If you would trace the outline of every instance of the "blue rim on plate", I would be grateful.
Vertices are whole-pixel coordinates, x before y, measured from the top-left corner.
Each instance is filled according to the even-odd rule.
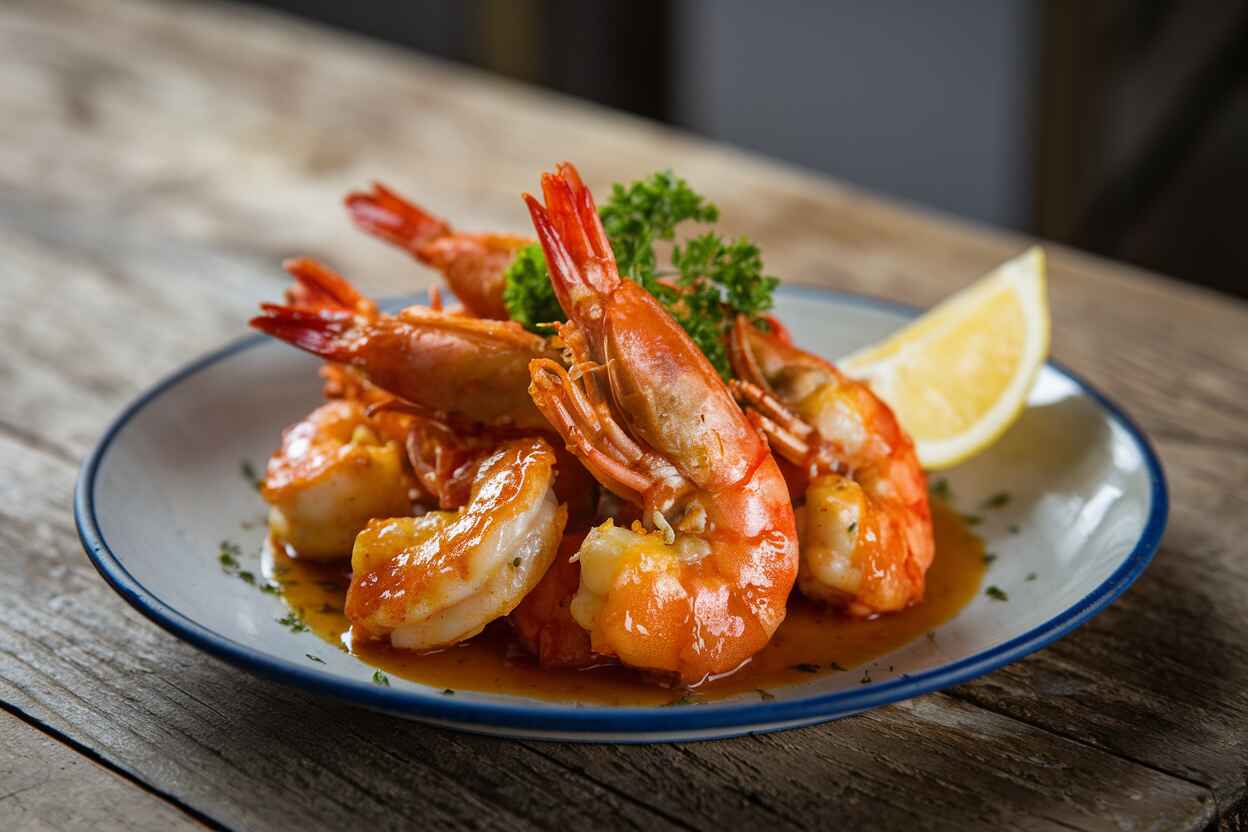
[[[220,659],[266,678],[373,709],[436,721],[469,731],[508,727],[565,734],[584,733],[589,740],[629,741],[629,735],[699,732],[699,740],[734,735],[783,723],[823,721],[900,701],[969,681],[1045,647],[1097,615],[1140,576],[1159,546],[1168,516],[1168,490],[1160,461],[1146,436],[1114,402],[1068,368],[1052,360],[1046,364],[1090,396],[1132,439],[1144,460],[1150,483],[1149,517],[1132,551],[1114,573],[1081,600],[1050,620],[1003,644],[931,670],[862,687],[795,699],[752,703],[705,704],[696,708],[572,706],[533,701],[520,704],[456,701],[443,695],[383,687],[300,666],[227,638],[191,620],[153,594],[134,577],[108,545],[96,520],[94,494],[96,475],[115,437],[135,415],[166,391],[201,370],[240,352],[272,341],[265,335],[245,336],[179,369],[139,396],[116,417],[84,463],[75,490],[74,511],[78,532],[89,559],[108,584],[140,613],[169,632]],[[914,317],[920,312],[913,307],[849,293],[793,285],[781,287],[784,293],[815,295]],[[419,297],[386,304],[419,302]]]

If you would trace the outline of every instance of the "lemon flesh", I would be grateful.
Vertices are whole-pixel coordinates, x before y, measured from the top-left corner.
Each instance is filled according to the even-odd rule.
[[[988,447],[1019,417],[1050,347],[1050,325],[1043,251],[1037,246],[998,267],[974,284],[949,298],[883,342],[862,349],[839,363],[845,373],[868,382],[875,393],[892,407],[902,426],[914,439],[920,461],[929,471],[954,466]]]

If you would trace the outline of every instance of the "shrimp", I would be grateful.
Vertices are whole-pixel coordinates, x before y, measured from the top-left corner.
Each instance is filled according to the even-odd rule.
[[[510,317],[503,300],[505,272],[518,250],[533,241],[523,237],[505,234],[456,232],[445,221],[430,214],[380,183],[374,183],[372,192],[353,192],[344,199],[347,208],[358,227],[405,250],[421,262],[440,271],[466,310],[475,317],[507,321]]]
[[[783,477],[764,440],[742,412],[706,358],[655,299],[631,281],[621,279],[592,198],[573,167],[566,162],[542,178],[546,208],[529,194],[524,195],[545,254],[558,300],[570,319],[559,332],[575,360],[571,369],[544,357],[530,363],[532,399],[600,484],[641,508],[648,526],[619,527],[609,521],[589,531],[577,554],[582,576],[569,613],[589,633],[592,650],[634,667],[676,676],[687,686],[736,670],[767,643],[785,616],[787,599],[797,573],[798,555],[794,516]]]
[[[251,326],[328,360],[355,368],[373,385],[415,406],[430,416],[451,424],[473,424],[522,430],[549,430],[548,425],[527,394],[529,361],[537,357],[558,358],[542,337],[529,333],[516,323],[470,318],[427,307],[411,306],[393,315],[382,313],[340,276],[325,267],[302,259],[287,265],[299,286],[287,294],[287,305],[261,304],[263,314],[251,319]]]
[[[890,408],[863,383],[847,378],[829,362],[793,346],[783,334],[764,333],[739,317],[730,338],[730,357],[737,377],[731,387],[767,436],[774,451],[786,461],[784,468],[794,499],[805,503],[797,511],[802,556],[797,585],[804,595],[844,608],[851,616],[866,617],[902,609],[923,600],[926,573],[934,557],[934,540],[925,478],[910,437],[902,430]]]
[[[319,561],[349,556],[355,537],[372,518],[410,513],[413,480],[406,469],[402,443],[385,439],[357,401],[340,400],[321,405],[304,420],[284,430],[280,448],[269,461],[260,493],[270,505],[269,525],[272,533],[300,557]]]
[[[606,661],[593,652],[588,631],[580,626],[571,613],[571,603],[580,584],[580,563],[574,558],[585,537],[585,531],[564,534],[553,562],[541,580],[511,613],[508,620],[527,649],[537,657],[539,666],[544,669],[561,668],[583,669]]]
[[[418,517],[375,519],[357,536],[352,556],[353,574],[344,609],[353,626],[353,637],[368,640],[388,639],[395,648],[429,650],[450,645],[477,635],[488,623],[511,612],[542,577],[553,560],[566,520],[566,509],[557,502],[553,489],[555,454],[545,439],[533,437],[505,442],[478,467],[468,503],[456,512],[434,511]]]

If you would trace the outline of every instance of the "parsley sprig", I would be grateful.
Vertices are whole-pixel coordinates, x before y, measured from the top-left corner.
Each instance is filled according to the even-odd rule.
[[[662,171],[628,186],[617,184],[599,212],[621,274],[636,281],[663,304],[725,379],[731,375],[724,339],[737,314],[744,314],[757,321],[760,315],[772,307],[777,278],[764,275],[760,249],[744,237],[731,241],[711,230],[673,245],[670,271],[659,270],[655,244],[676,241],[677,227],[686,222],[713,223],[719,219],[719,210],[670,171]],[[540,324],[566,319],[556,300],[540,245],[532,244],[520,250],[507,271],[504,300],[512,319],[537,332]]]

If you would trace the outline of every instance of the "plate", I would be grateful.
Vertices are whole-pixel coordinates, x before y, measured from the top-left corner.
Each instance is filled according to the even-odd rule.
[[[321,650],[325,664],[309,663],[307,651],[324,643],[311,633],[293,634],[275,620],[287,612],[281,600],[222,572],[216,556],[222,537],[239,538],[245,551],[257,551],[264,538],[262,502],[240,475],[240,460],[263,461],[275,447],[281,428],[299,419],[319,402],[318,360],[259,334],[245,337],[185,367],[143,394],[117,417],[83,466],[75,496],[76,521],[85,549],[102,576],[126,601],[163,628],[218,658],[270,679],[374,709],[468,731],[530,739],[625,742],[684,741],[786,729],[834,719],[965,682],[1040,649],[1097,615],[1142,573],[1158,545],[1167,519],[1167,492],[1161,465],[1145,437],[1120,408],[1068,370],[1052,362],[1044,367],[1021,420],[991,449],[944,475],[959,505],[974,506],[1001,490],[1013,495],[1008,505],[986,514],[975,530],[999,557],[992,567],[992,583],[1010,593],[1006,604],[981,594],[937,630],[936,639],[919,639],[876,661],[868,685],[849,673],[813,677],[810,682],[774,689],[771,701],[742,696],[695,707],[615,707],[565,704],[464,690],[454,696],[396,677],[387,688],[372,683],[373,669],[343,651]],[[823,355],[838,356],[885,337],[917,312],[863,297],[786,286],[777,294],[777,309],[798,343]]]

